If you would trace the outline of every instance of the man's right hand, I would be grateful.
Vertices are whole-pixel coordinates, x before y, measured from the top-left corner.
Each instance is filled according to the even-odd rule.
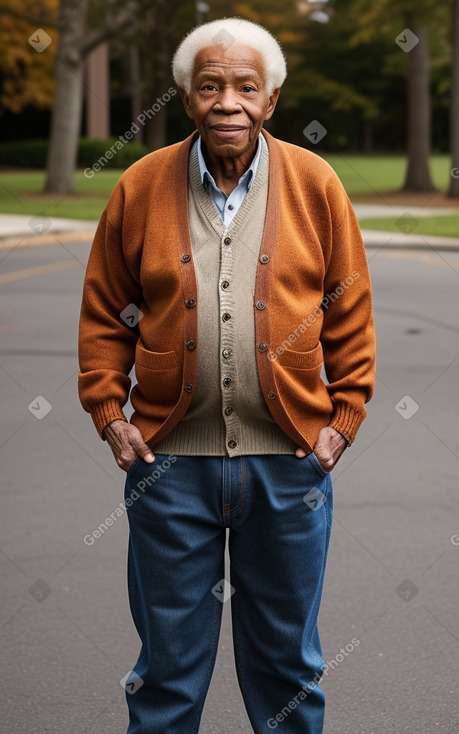
[[[150,463],[154,462],[155,458],[151,450],[143,440],[142,436],[138,428],[126,421],[120,419],[116,419],[104,428],[103,435],[110,447],[120,468],[127,472],[138,456],[141,456],[146,462]]]

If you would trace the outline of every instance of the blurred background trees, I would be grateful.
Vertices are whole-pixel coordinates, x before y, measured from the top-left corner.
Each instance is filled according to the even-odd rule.
[[[99,93],[91,95],[109,110],[105,140],[123,135],[144,110],[149,109],[174,85],[170,69],[172,52],[183,35],[199,22],[236,15],[262,23],[280,40],[287,56],[289,73],[274,117],[268,127],[275,136],[323,152],[407,152],[405,189],[425,191],[433,189],[429,163],[430,152],[450,152],[459,173],[459,0],[378,0],[286,0],[281,4],[272,0],[256,3],[219,0],[25,0],[19,5],[12,0],[0,0],[0,133],[2,140],[49,139],[47,190],[65,192],[70,190],[79,136],[95,137],[88,120],[89,99],[96,79],[88,75],[88,59],[96,49],[106,47],[109,84],[105,102]],[[134,131],[135,143],[144,145],[142,153],[179,140],[193,130],[177,94]],[[25,40],[38,29],[46,30],[53,42],[40,54]],[[302,133],[312,120],[318,120],[328,132],[316,147]],[[459,198],[459,177],[451,180],[450,195]]]
[[[14,124],[25,114],[49,110],[53,104],[54,84],[54,70],[55,44],[51,44],[48,54],[38,54],[27,40],[38,25],[43,27],[56,38],[58,0],[27,0],[26,13],[22,13],[17,2],[0,2],[0,119],[7,119],[7,125],[1,130],[2,137],[15,132]]]

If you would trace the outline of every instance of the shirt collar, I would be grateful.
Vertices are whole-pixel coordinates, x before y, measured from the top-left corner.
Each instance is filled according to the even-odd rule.
[[[261,155],[262,147],[262,133],[259,133],[257,141],[257,146],[255,154],[250,166],[240,178],[238,184],[239,185],[243,183],[245,184],[248,192],[256,173]],[[198,158],[201,181],[207,190],[209,184],[218,190],[214,179],[209,171],[204,158],[202,150],[202,138],[199,134],[197,145]]]

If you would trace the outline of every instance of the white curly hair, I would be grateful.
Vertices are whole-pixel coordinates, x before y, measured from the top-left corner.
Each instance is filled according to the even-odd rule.
[[[253,22],[240,18],[234,17],[216,20],[199,25],[188,33],[179,45],[173,57],[172,66],[173,77],[178,87],[184,89],[188,95],[191,89],[191,80],[196,55],[203,49],[214,45],[224,50],[234,44],[247,46],[261,53],[264,63],[268,95],[272,94],[273,90],[281,87],[287,75],[286,61],[281,46],[271,33],[261,26]]]

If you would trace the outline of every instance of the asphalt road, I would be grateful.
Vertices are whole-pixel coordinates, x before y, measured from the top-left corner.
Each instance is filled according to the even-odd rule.
[[[459,253],[379,251],[369,250],[378,338],[377,390],[356,442],[334,470],[335,516],[320,624],[325,657],[331,666],[323,684],[327,697],[326,734],[457,734],[459,730],[459,586],[458,581],[459,537],[458,487],[459,463],[457,388],[459,381]],[[91,547],[83,541],[118,505],[122,498],[123,476],[79,404],[76,391],[78,315],[88,244],[69,244],[1,252],[1,327],[0,368],[1,412],[0,615],[1,734],[125,734],[127,718],[121,679],[135,663],[139,646],[128,608],[125,577],[127,522],[123,515]],[[234,674],[228,604],[226,608],[217,664],[202,722],[201,734],[251,734]]]

